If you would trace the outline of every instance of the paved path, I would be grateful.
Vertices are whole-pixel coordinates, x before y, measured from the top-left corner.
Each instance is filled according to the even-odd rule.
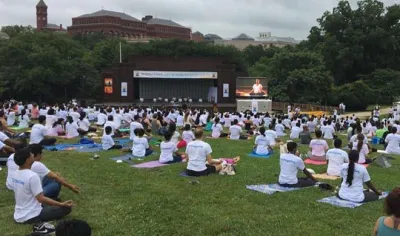
[[[366,118],[371,116],[371,111],[367,111],[363,112],[349,113],[345,113],[345,116],[352,116],[350,115],[355,114],[356,117],[361,118]],[[384,108],[380,110],[380,114],[382,115],[389,114],[390,108]]]

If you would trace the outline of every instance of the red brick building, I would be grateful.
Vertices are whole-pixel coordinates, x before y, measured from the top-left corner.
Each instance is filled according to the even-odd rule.
[[[37,26],[36,30],[40,32],[40,31],[44,30],[53,31],[65,31],[67,30],[62,27],[62,24],[59,25],[55,24],[48,23],[48,16],[47,11],[48,7],[47,6],[43,0],[40,0],[38,4],[36,6],[36,14]]]
[[[191,29],[180,25],[170,20],[155,18],[151,16],[146,16],[139,20],[125,13],[103,10],[101,10],[90,14],[86,14],[78,17],[72,18],[72,26],[68,26],[68,32],[70,35],[77,34],[86,34],[94,32],[100,32],[104,34],[126,37],[140,37],[163,38],[173,38],[187,40],[191,40]]]

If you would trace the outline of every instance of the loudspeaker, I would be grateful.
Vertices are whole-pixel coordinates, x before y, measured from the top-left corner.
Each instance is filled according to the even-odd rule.
[[[389,168],[393,165],[389,162],[389,159],[393,159],[392,160],[395,158],[389,156],[383,155],[381,155],[377,157],[375,161],[380,167],[385,168]]]

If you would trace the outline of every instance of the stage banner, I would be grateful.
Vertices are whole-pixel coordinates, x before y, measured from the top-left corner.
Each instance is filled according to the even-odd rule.
[[[128,89],[127,82],[121,82],[121,96],[128,96]]]
[[[217,79],[218,77],[218,73],[216,72],[193,72],[187,71],[189,72],[181,71],[142,71],[136,70],[134,71],[133,72],[133,77],[138,78],[154,78],[185,79]]]
[[[258,101],[256,100],[252,100],[252,113],[258,113]]]
[[[216,87],[211,87],[209,88],[208,97],[208,101],[210,101],[212,103],[217,103],[218,92],[218,88]]]
[[[229,84],[224,83],[223,86],[223,96],[224,98],[228,98],[229,96]]]

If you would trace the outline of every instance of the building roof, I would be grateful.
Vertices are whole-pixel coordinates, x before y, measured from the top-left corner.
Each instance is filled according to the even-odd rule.
[[[194,35],[199,35],[203,36],[203,34],[201,32],[197,31],[191,34]]]
[[[43,28],[56,29],[60,29],[60,25],[49,23]]]
[[[221,37],[215,34],[207,34],[203,36],[205,37],[203,38],[213,39],[211,40],[219,39],[223,39]]]
[[[43,0],[40,0],[36,6],[37,7],[47,7],[47,6]]]
[[[118,12],[105,10],[101,10],[90,14],[86,14],[76,17],[79,18],[95,17],[102,16],[109,16],[116,17],[120,18],[124,20],[135,21],[139,21],[139,20],[125,13]]]
[[[163,25],[177,27],[186,28],[181,25],[171,20],[162,19],[158,18],[152,18],[148,19],[142,20],[148,24],[161,25]]]
[[[243,33],[234,38],[231,40],[255,40],[246,34]]]
[[[9,35],[3,32],[0,32],[0,39],[10,39]]]

